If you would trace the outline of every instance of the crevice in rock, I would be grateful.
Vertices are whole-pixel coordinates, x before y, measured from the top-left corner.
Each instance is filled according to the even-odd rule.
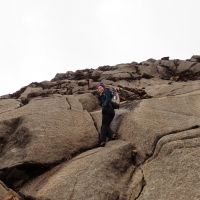
[[[22,197],[23,200],[37,200],[37,199],[31,196],[26,196],[20,192],[17,193]]]
[[[30,102],[31,99],[29,98],[23,98],[19,99],[20,101],[20,107],[22,107],[26,105]]]
[[[157,157],[160,152],[160,151],[164,145],[169,144],[167,143],[173,142],[179,140],[185,140],[190,139],[199,138],[200,136],[196,135],[188,134],[190,135],[183,136],[177,139],[170,139],[164,143],[162,144],[161,142],[160,146],[158,146],[161,140],[170,135],[174,135],[174,136],[179,133],[196,129],[199,129],[200,127],[199,125],[195,125],[197,126],[194,126],[190,128],[184,130],[173,132],[170,133],[163,136],[158,139],[154,147],[154,150],[152,156],[145,160],[147,161],[144,162],[149,162]]]
[[[175,140],[169,141],[165,143],[159,148],[158,152],[156,152],[155,156],[153,153],[152,157],[149,158],[146,162],[146,163],[151,161],[157,157],[158,157],[159,154],[162,148],[166,145],[172,143],[176,141],[182,141],[191,139],[195,139],[200,138],[200,135],[199,137],[195,136],[191,137],[189,136],[187,137]],[[182,148],[190,148],[193,146],[189,147],[178,147],[179,149]],[[195,147],[200,147],[200,145],[195,145]],[[173,150],[176,149],[175,147]]]
[[[146,186],[146,182],[143,170],[140,166],[140,169],[142,173],[143,177],[142,175],[141,185],[142,183],[140,191],[138,195],[134,200],[140,199],[139,198],[143,191],[145,186]]]
[[[53,163],[44,164],[44,163],[29,162],[17,165],[9,168],[5,168],[1,170],[0,171],[0,180],[1,180],[9,187],[18,192],[23,185],[34,178],[35,178],[43,174],[61,164],[67,161],[69,161],[73,158],[85,152],[96,148],[99,147],[98,144],[95,144],[94,146],[80,149],[66,158],[64,158]],[[96,153],[97,152],[93,152],[92,154]]]
[[[94,124],[94,126],[98,134],[99,140],[100,138],[100,133],[99,133],[97,124],[94,119],[91,113],[89,112],[88,112]]]
[[[10,188],[11,188],[16,191],[20,191],[18,190],[28,181],[38,176],[52,168],[55,165],[48,165],[37,163],[23,163],[23,164],[9,168],[5,168],[7,169],[0,170],[0,180],[1,180]]]
[[[71,105],[67,97],[66,96],[66,100],[70,108],[69,107],[70,111],[72,109],[71,106]]]
[[[141,65],[135,65],[136,74],[141,75],[141,72],[139,66]]]
[[[162,138],[166,136],[176,134],[182,132],[191,130],[200,128],[200,126],[198,125],[194,125],[194,126],[187,128],[179,130],[172,131],[164,134],[161,136],[157,136],[154,141],[153,145],[153,149],[151,154],[147,154],[147,157],[142,164],[143,164],[149,160],[154,154],[158,143],[161,139]]]

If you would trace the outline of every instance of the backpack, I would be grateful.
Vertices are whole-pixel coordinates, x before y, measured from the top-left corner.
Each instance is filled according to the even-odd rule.
[[[115,109],[119,109],[120,102],[120,98],[119,93],[117,89],[118,88],[110,87],[109,89],[112,95],[111,104],[114,110]]]

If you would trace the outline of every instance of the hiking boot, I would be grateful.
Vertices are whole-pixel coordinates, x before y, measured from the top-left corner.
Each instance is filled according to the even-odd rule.
[[[102,147],[104,147],[106,143],[107,142],[101,142],[99,146]]]
[[[118,139],[118,134],[116,133],[115,132],[112,136],[112,140],[114,140]]]

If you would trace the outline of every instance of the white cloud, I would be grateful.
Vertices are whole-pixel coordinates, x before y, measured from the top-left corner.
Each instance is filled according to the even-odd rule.
[[[88,67],[98,67],[99,65],[114,64],[123,62],[140,61],[151,57],[158,58],[165,56],[170,56],[174,58],[181,58],[185,59],[189,57],[193,54],[199,54],[200,40],[200,29],[198,25],[200,16],[198,9],[200,5],[199,0],[94,0],[25,0],[9,0],[0,2],[0,95],[12,92],[33,81],[40,81],[53,78],[56,73]]]

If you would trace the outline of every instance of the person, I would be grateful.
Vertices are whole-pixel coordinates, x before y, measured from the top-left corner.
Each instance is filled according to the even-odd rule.
[[[115,115],[115,112],[111,102],[112,100],[112,94],[108,87],[107,89],[103,83],[99,83],[97,87],[97,88],[99,103],[102,108],[102,121],[100,137],[100,146],[105,146],[107,138],[110,140],[114,139],[113,136],[113,131],[111,130],[110,125]]]

